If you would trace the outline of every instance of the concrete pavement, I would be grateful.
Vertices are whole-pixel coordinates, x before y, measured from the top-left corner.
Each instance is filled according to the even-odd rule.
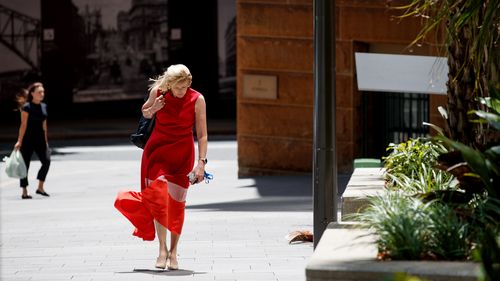
[[[54,152],[46,186],[51,197],[47,198],[34,194],[36,172],[40,166],[39,162],[33,161],[30,170],[32,200],[21,200],[18,180],[6,178],[3,162],[0,166],[1,251],[0,280],[232,280],[305,280],[305,266],[313,250],[312,243],[289,245],[284,236],[295,230],[312,230],[311,176],[288,176],[247,178],[241,179],[237,178],[236,141],[211,141],[209,145],[210,158],[207,170],[214,173],[215,178],[211,183],[192,186],[188,195],[185,225],[179,246],[179,271],[157,270],[153,267],[158,250],[157,241],[145,242],[131,235],[134,227],[112,206],[118,190],[138,190],[140,158],[141,151],[126,142],[112,142],[108,145],[91,144],[75,146],[78,141],[71,141],[69,146],[63,142],[52,144]]]

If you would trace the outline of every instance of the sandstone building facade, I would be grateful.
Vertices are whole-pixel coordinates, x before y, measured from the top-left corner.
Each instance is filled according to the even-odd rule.
[[[270,174],[311,173],[312,167],[313,123],[313,100],[314,96],[313,77],[314,44],[313,39],[313,0],[237,0],[237,131],[239,176]],[[336,147],[339,172],[347,173],[352,171],[354,158],[370,157],[370,140],[380,138],[382,133],[369,114],[379,114],[374,102],[380,97],[360,92],[357,87],[354,52],[423,55],[438,55],[436,48],[431,43],[418,47],[406,48],[421,28],[421,23],[418,19],[396,20],[390,16],[397,13],[387,8],[385,0],[337,0],[335,16],[336,32]],[[443,123],[436,107],[446,103],[446,95],[426,95],[427,121],[439,125]],[[264,96],[259,95],[258,79],[262,77]]]

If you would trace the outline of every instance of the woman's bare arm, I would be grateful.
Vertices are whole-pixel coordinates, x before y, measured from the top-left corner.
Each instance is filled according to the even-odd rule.
[[[161,95],[157,97],[157,90],[158,89],[154,88],[150,91],[147,101],[143,104],[142,109],[142,113],[144,117],[148,119],[152,118],[155,113],[163,107],[165,103],[164,97],[165,96]]]
[[[46,144],[48,144],[48,133],[47,120],[44,120],[43,123],[44,136],[45,138]]]
[[[198,156],[199,156],[197,165],[195,169],[195,175],[197,178],[197,182],[203,181],[205,162],[201,159],[206,159],[207,155],[208,138],[207,127],[206,108],[206,104],[203,96],[200,95],[197,100],[195,105],[196,123],[196,128],[198,147]]]
[[[27,126],[27,122],[29,114],[30,113],[24,112],[26,111],[21,111],[21,122],[19,130],[18,137],[17,141],[15,145],[15,148],[18,149],[20,148],[23,141],[24,136],[26,131]]]

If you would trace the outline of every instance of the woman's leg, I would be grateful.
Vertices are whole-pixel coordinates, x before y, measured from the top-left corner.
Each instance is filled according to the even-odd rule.
[[[166,228],[155,220],[156,221],[154,221],[158,238],[159,242],[159,255],[157,259],[156,266],[158,268],[163,268],[163,270],[166,266],[166,262],[168,257],[168,250],[166,244]]]
[[[29,169],[32,153],[33,154],[34,149],[32,145],[28,142],[24,142],[26,143],[23,143],[20,150],[24,161],[25,162],[27,173]],[[33,198],[29,195],[27,188],[28,184],[28,175],[24,178],[20,179],[20,186],[22,189],[22,199],[29,199]]]
[[[21,187],[22,189],[22,199],[30,199],[33,198],[29,195],[26,187]]]
[[[39,181],[37,192],[39,194],[41,194],[45,196],[49,196],[50,195],[46,193],[44,189],[44,184],[50,165],[51,161],[50,160],[50,152],[49,148],[44,141],[43,143],[39,143],[37,147],[35,148],[35,152],[37,155],[42,165],[39,171],[38,172],[37,178]]]
[[[178,269],[177,253],[178,243],[180,236],[180,234],[184,220],[185,204],[188,189],[174,183],[170,182],[168,191],[169,193],[169,226],[171,234],[170,247],[170,252],[168,261],[167,265],[169,269],[174,270]]]
[[[44,181],[40,180],[39,181],[38,188],[37,190],[45,192],[44,191]]]
[[[171,232],[171,239],[170,248],[169,261],[168,265],[169,269],[177,270],[178,269],[177,252],[178,240],[179,242],[180,235],[175,233]]]

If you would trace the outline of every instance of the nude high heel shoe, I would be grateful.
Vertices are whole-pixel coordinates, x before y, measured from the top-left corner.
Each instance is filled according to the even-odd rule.
[[[173,262],[170,258],[170,256],[167,260],[167,268],[170,270],[178,270],[179,268],[178,263],[177,261]]]
[[[155,267],[161,269],[165,269],[167,266],[167,258],[158,257],[156,261]]]

